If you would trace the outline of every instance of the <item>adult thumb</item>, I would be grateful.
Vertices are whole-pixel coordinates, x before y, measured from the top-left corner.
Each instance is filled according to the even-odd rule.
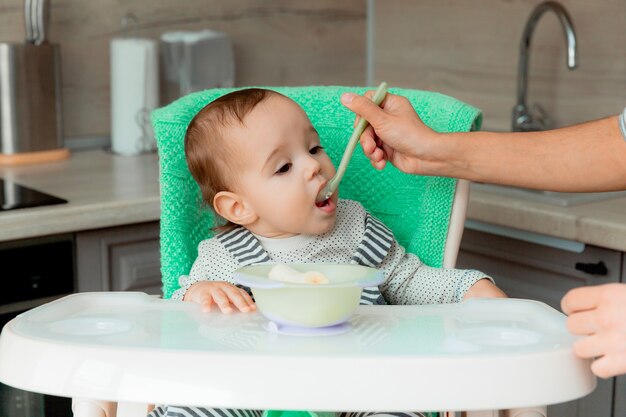
[[[383,110],[368,98],[354,93],[343,93],[340,99],[343,105],[361,117],[368,121],[371,125],[376,126],[380,120],[381,121],[385,114]]]

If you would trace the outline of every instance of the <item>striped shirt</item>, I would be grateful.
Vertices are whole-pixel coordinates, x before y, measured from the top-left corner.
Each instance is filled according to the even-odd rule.
[[[181,300],[190,285],[203,280],[225,281],[235,284],[231,274],[243,264],[239,260],[246,259],[245,264],[261,262],[284,263],[358,263],[377,267],[384,272],[385,282],[378,287],[389,304],[431,304],[460,302],[466,291],[478,280],[489,277],[479,271],[469,270],[434,268],[426,265],[416,256],[407,252],[397,242],[389,230],[377,219],[367,213],[360,203],[349,200],[340,200],[337,207],[337,220],[333,229],[325,234],[314,236],[301,235],[285,239],[271,239],[256,237],[249,233],[233,231],[202,241],[198,248],[198,256],[188,276],[181,276],[179,281],[181,288],[173,294],[172,298]]]

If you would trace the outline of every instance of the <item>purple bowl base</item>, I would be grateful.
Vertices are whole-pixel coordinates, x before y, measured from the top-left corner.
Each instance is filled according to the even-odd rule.
[[[297,336],[319,336],[338,335],[350,331],[353,327],[348,323],[346,322],[330,326],[322,327],[303,327],[290,325],[280,324],[273,321],[268,321],[263,325],[264,329],[270,332],[284,335]]]

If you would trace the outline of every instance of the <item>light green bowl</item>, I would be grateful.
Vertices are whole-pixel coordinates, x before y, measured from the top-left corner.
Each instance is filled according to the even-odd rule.
[[[378,286],[384,279],[382,271],[365,266],[348,264],[289,264],[288,266],[300,272],[317,271],[325,275],[329,280],[329,284],[300,284],[271,280],[267,277],[274,264],[258,264],[240,268],[234,272],[234,281],[251,288],[257,307],[262,314],[275,323],[283,325],[314,328],[332,326],[345,322],[352,316],[359,304],[362,288]]]

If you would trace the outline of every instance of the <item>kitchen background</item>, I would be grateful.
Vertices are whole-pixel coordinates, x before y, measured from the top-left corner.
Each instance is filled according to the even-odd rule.
[[[72,147],[107,146],[111,133],[110,40],[125,35],[157,39],[166,31],[211,29],[225,33],[234,41],[235,85],[375,85],[384,79],[390,86],[433,90],[447,94],[483,109],[485,129],[508,130],[511,124],[511,110],[515,103],[520,39],[530,11],[543,0],[318,0],[314,2],[301,0],[51,0],[50,41],[61,45],[64,137]],[[0,216],[0,249],[7,263],[25,264],[9,250],[20,251],[26,259],[39,258],[34,251],[50,252],[47,245],[58,246],[63,254],[44,272],[64,277],[64,282],[50,280],[52,289],[33,281],[44,293],[0,305],[5,322],[18,312],[72,291],[125,290],[160,293],[158,160],[153,152],[137,157],[124,157],[100,150],[73,152],[69,159],[59,163],[0,168],[0,177],[68,200],[68,204],[7,212]],[[506,291],[517,296],[541,300],[556,308],[564,292],[576,286],[609,282],[626,282],[626,198],[566,207],[473,190],[468,216],[474,227],[466,227],[458,266],[478,268],[498,277]],[[579,68],[570,72],[565,66],[565,38],[556,16],[550,12],[541,17],[533,36],[530,57],[529,104],[539,102],[558,127],[617,113],[626,106],[626,0],[560,0],[571,16],[578,36]],[[626,376],[603,381],[591,396],[549,409],[553,417],[622,417],[626,408]],[[0,42],[24,41],[24,0],[0,0]],[[603,276],[589,275],[577,266],[604,264],[608,272]],[[138,18],[135,26],[123,28],[121,22],[130,12]],[[25,295],[36,286],[25,280]],[[11,415],[34,417],[42,414],[25,412]],[[76,277],[62,269],[76,267]],[[475,225],[489,226],[486,232]]]
[[[132,35],[157,39],[164,31],[212,29],[227,33],[233,39],[236,65],[236,85],[352,85],[375,84],[383,80],[394,86],[440,91],[479,107],[484,111],[484,128],[508,131],[515,98],[519,46],[524,24],[531,10],[540,1],[510,0],[441,1],[437,0],[334,1],[236,0],[232,1],[206,0],[56,0],[51,2],[51,41],[61,44],[63,80],[63,116],[65,137],[79,140],[110,136],[110,88],[109,43],[112,38],[130,34],[131,28],[122,28],[121,19],[130,12],[137,16],[138,24],[133,26]],[[579,68],[570,72],[565,65],[565,41],[560,24],[553,13],[546,13],[537,26],[531,50],[529,84],[529,104],[539,102],[558,127],[615,113],[623,108],[626,94],[626,3],[622,0],[562,0],[573,20],[579,43]],[[23,0],[3,0],[0,6],[0,41],[23,41]],[[368,8],[373,19],[368,55]]]

